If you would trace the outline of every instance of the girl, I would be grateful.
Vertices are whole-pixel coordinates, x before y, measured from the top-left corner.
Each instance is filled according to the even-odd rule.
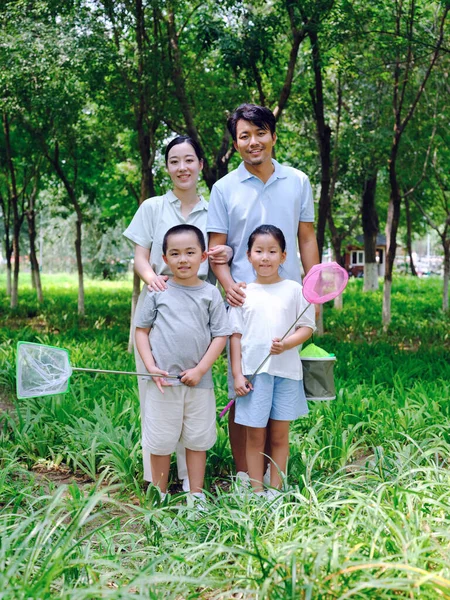
[[[282,485],[281,473],[285,473],[289,451],[289,422],[309,412],[304,392],[302,366],[297,348],[311,336],[315,328],[314,307],[310,306],[297,324],[296,329],[280,342],[282,337],[305,307],[307,303],[302,294],[302,286],[297,282],[282,279],[278,271],[286,258],[286,242],[281,230],[271,225],[262,225],[253,231],[248,240],[247,256],[256,274],[256,280],[247,286],[245,303],[242,307],[230,308],[229,315],[232,334],[230,342],[232,370],[235,382],[235,391],[237,396],[235,422],[247,426],[246,458],[253,489],[257,494],[263,494],[264,452],[267,428],[271,450],[271,460],[276,468],[270,469],[270,486],[278,491]],[[257,370],[263,360],[270,352],[271,356],[250,384],[247,378]]]

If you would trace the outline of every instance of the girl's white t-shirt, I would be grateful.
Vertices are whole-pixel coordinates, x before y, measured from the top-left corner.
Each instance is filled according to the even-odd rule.
[[[254,373],[264,359],[269,353],[273,338],[282,338],[308,304],[302,293],[302,286],[297,282],[290,280],[282,280],[277,283],[264,285],[255,282],[248,285],[245,291],[246,297],[243,307],[230,307],[229,312],[229,320],[232,333],[241,333],[242,370],[243,374],[248,376]],[[277,355],[272,355],[259,372],[275,376],[298,380],[303,378],[302,364],[299,355],[299,346]],[[315,315],[314,306],[310,305],[296,325],[296,329],[305,325],[315,331]]]

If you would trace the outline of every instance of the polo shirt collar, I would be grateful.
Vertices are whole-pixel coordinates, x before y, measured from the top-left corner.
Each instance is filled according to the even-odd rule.
[[[267,183],[274,179],[283,179],[287,177],[286,169],[279,163],[276,160],[272,159],[272,163],[274,166],[274,172],[269,179]],[[243,161],[237,168],[238,173],[239,181],[242,182],[251,178],[258,178],[247,170]]]
[[[199,201],[195,207],[193,208],[192,212],[196,212],[202,210],[208,210],[208,205],[202,195],[199,195],[200,200]],[[181,206],[181,202],[179,199],[174,193],[171,189],[167,193],[168,198],[169,202],[173,203],[177,203]]]

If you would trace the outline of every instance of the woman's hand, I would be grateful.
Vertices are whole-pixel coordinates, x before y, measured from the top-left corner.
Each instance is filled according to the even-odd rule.
[[[219,245],[212,247],[208,250],[207,254],[209,259],[211,263],[216,264],[228,264],[233,256],[233,251],[230,246],[224,245]]]
[[[234,387],[236,395],[241,397],[246,395],[253,390],[252,384],[241,374],[234,378]]]
[[[270,354],[274,355],[278,355],[282,353],[287,349],[285,346],[284,341],[280,341],[280,338],[275,338],[272,340],[272,344],[270,350]]]
[[[164,291],[168,288],[167,284],[168,276],[164,275],[155,275],[153,278],[147,286],[149,291]]]

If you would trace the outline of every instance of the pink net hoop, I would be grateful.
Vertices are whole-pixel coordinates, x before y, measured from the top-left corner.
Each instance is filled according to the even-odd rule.
[[[333,299],[343,292],[348,282],[348,275],[347,271],[334,261],[329,263],[324,263],[313,266],[303,280],[303,294],[306,300],[313,304],[323,304]]]

